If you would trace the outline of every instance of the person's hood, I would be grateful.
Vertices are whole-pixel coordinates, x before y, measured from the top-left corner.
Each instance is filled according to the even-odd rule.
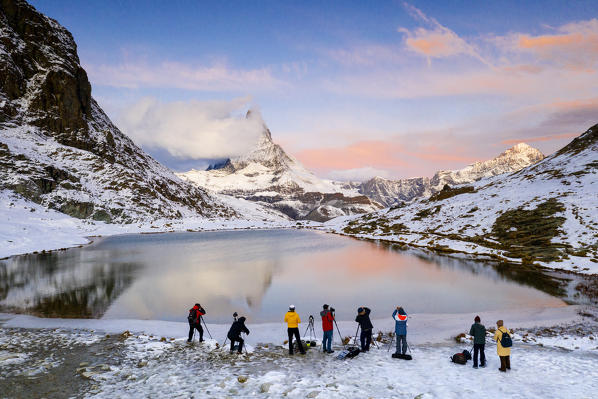
[[[407,315],[404,309],[401,307],[400,309],[399,307],[398,313],[401,315]]]
[[[194,305],[192,309],[195,310],[199,310],[199,308],[196,304],[195,307]]]
[[[244,323],[246,319],[246,318],[242,316],[243,317],[241,317],[237,320],[242,323]]]

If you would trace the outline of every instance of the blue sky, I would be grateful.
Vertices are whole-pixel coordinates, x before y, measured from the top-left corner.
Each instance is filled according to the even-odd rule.
[[[244,123],[241,116],[248,107],[258,108],[277,142],[322,177],[361,178],[376,174],[391,177],[430,175],[437,169],[459,168],[473,161],[493,157],[518,141],[525,141],[550,154],[595,122],[598,111],[598,1],[575,2],[383,1],[280,2],[120,1],[38,1],[31,4],[69,29],[75,37],[81,61],[88,72],[95,97],[121,129],[161,161],[178,170],[204,166],[209,160],[235,155],[251,144],[260,129]]]

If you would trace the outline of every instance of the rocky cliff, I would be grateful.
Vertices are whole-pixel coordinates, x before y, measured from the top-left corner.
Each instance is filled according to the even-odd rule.
[[[140,149],[112,123],[91,95],[92,89],[85,71],[80,64],[73,36],[56,21],[41,14],[25,1],[15,0],[0,0],[0,189],[11,189],[36,202],[79,218],[90,218],[112,222],[129,222],[150,218],[178,218],[185,215],[228,216],[233,213],[212,198],[202,189],[183,181]]]

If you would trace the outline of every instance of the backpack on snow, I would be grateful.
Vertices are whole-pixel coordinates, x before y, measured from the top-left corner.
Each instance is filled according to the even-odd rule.
[[[512,347],[513,343],[512,344],[512,339],[509,334],[508,332],[503,332],[502,335],[500,342],[502,347],[504,348],[508,348]]]
[[[349,346],[338,354],[336,357],[338,360],[354,358],[355,357],[360,353],[360,349],[358,347],[354,346]]]
[[[461,364],[462,365],[466,364],[468,360],[472,359],[471,353],[467,350],[463,350],[461,353],[457,353],[452,356],[451,357],[451,361],[457,364]]]
[[[453,363],[464,365],[467,363],[467,359],[465,355],[462,353],[456,353],[450,358]]]

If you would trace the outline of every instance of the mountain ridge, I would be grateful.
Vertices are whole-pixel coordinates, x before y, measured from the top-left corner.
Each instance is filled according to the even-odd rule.
[[[502,174],[515,172],[527,166],[544,159],[544,155],[538,150],[525,143],[518,143],[503,152],[496,157],[489,160],[476,162],[457,170],[442,170],[435,173],[432,178],[424,177],[418,177],[396,180],[387,179],[380,177],[376,177],[356,185],[350,185],[355,188],[362,194],[387,207],[403,202],[409,202],[417,198],[428,197],[440,191],[447,185],[451,187]]]
[[[376,212],[360,218],[353,217],[331,221],[328,227],[334,231],[362,238],[381,239],[409,245],[428,248],[445,253],[458,252],[488,256],[508,261],[587,273],[598,273],[598,207],[598,124],[593,126],[560,150],[538,162],[507,175],[500,175],[476,181],[468,185],[449,188],[430,198],[420,198],[404,206]]]
[[[32,6],[22,0],[3,0],[0,4],[0,71],[3,77],[0,84],[0,189],[11,189],[27,199],[78,218],[88,218],[109,222],[130,223],[140,219],[178,218],[189,215],[230,217],[235,212],[213,198],[204,190],[183,181],[139,148],[112,123],[91,95],[91,85],[77,55],[77,47],[72,35],[56,21],[40,13]]]

